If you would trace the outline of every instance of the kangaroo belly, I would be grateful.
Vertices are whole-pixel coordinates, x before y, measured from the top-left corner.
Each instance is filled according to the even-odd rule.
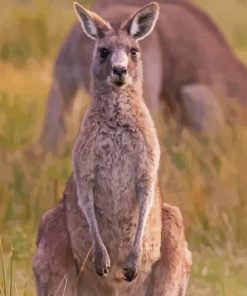
[[[116,150],[114,153],[110,153],[107,158],[98,165],[95,175],[94,186],[94,190],[95,210],[98,223],[100,229],[101,237],[111,253],[111,256],[117,260],[115,261],[123,261],[127,255],[133,240],[138,220],[138,198],[136,193],[135,162],[133,158],[132,162],[127,155],[127,151],[123,152],[122,155],[118,154]]]

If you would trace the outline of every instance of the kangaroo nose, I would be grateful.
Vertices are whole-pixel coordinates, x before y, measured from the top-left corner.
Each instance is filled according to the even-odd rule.
[[[127,73],[127,68],[123,66],[114,66],[112,67],[113,73],[113,74],[118,75],[120,76],[128,74]]]

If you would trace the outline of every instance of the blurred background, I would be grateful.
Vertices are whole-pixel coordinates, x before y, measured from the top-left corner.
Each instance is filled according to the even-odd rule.
[[[60,199],[67,179],[71,172],[71,147],[78,128],[78,118],[85,108],[88,100],[87,96],[82,94],[83,100],[76,101],[75,109],[77,113],[70,122],[70,132],[59,156],[48,153],[42,158],[32,157],[26,152],[37,140],[41,131],[47,100],[48,91],[51,84],[53,62],[64,38],[75,21],[75,17],[72,7],[72,0],[2,0],[0,12],[0,195],[0,295],[35,295],[31,267],[32,255],[34,251],[37,228],[42,214]],[[203,295],[242,296],[247,295],[247,177],[247,128],[243,126],[224,127],[215,137],[205,137],[201,141],[188,130],[184,130],[179,141],[175,138],[173,123],[166,125],[162,121],[158,126],[163,153],[160,176],[165,201],[180,207],[184,217],[188,242],[193,254],[193,269],[187,295]],[[235,54],[243,63],[247,64],[247,0],[194,0],[193,3],[209,14],[224,34]],[[79,1],[83,5],[90,6],[94,1]]]

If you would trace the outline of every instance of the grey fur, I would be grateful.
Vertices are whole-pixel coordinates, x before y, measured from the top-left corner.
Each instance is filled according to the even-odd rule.
[[[111,267],[111,271],[107,277],[103,279],[96,274],[94,266],[93,254],[91,250],[92,243],[87,222],[78,205],[77,187],[72,174],[66,185],[62,202],[52,209],[45,213],[40,224],[37,241],[37,248],[33,261],[33,268],[36,284],[36,290],[37,296],[53,296],[57,295],[72,296],[113,296],[117,295],[142,296],[184,296],[187,287],[187,283],[191,268],[191,254],[185,241],[183,219],[178,208],[166,204],[162,204],[159,189],[156,191],[154,207],[150,213],[144,237],[145,245],[154,248],[154,244],[160,245],[159,259],[152,265],[147,264],[151,259],[149,253],[143,253],[143,260],[147,265],[145,272],[141,268],[137,277],[133,282],[129,283],[123,280],[121,267],[115,265]],[[101,235],[107,237],[106,244],[107,249],[114,246],[110,243],[119,237],[108,231],[116,221],[110,219],[103,224],[99,224]],[[95,209],[97,218],[103,217],[100,210],[97,206]],[[121,222],[121,227],[126,228],[127,218]],[[157,226],[161,223],[161,229]],[[118,249],[113,252],[118,253]]]
[[[182,110],[181,114],[187,114],[186,118],[181,118],[184,124],[190,127],[194,127],[195,130],[200,131],[208,132],[212,135],[218,131],[216,127],[221,128],[225,123],[223,111],[219,101],[215,97],[211,90],[203,84],[188,84],[181,88],[179,95]]]
[[[157,18],[158,10],[157,4],[152,3],[140,10],[119,31],[115,31],[111,28],[106,32],[105,37],[97,40],[92,65],[92,99],[83,120],[73,151],[73,160],[79,200],[79,205],[83,212],[89,225],[90,231],[95,248],[95,265],[98,275],[107,276],[110,268],[110,260],[98,227],[94,206],[100,207],[103,214],[102,220],[112,215],[116,223],[110,231],[119,232],[119,221],[128,217],[130,233],[121,233],[121,241],[130,241],[124,247],[119,249],[119,255],[129,248],[125,262],[122,262],[124,270],[124,277],[130,281],[134,279],[141,263],[143,238],[150,209],[153,203],[160,155],[160,150],[156,131],[150,115],[144,103],[142,92],[142,63],[139,51],[139,44],[135,41],[136,37],[131,35],[132,27],[138,32],[138,39],[144,34],[151,31]],[[115,77],[111,74],[115,64],[112,64],[112,55],[115,63],[119,64],[124,54],[128,57],[126,78],[123,86],[115,86]],[[149,13],[154,15],[152,23],[148,17],[141,22],[135,22],[135,18],[140,19],[143,15]],[[102,58],[99,51],[103,48],[109,51],[109,56]],[[120,264],[123,258],[116,253],[115,264]],[[132,55],[132,47],[136,50],[135,56]],[[91,27],[97,24],[92,22]],[[88,18],[84,18],[88,24]],[[110,205],[105,201],[109,200]],[[115,203],[115,207],[111,206]]]

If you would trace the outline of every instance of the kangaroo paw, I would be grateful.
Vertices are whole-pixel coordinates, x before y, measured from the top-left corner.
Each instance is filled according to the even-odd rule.
[[[97,274],[103,278],[107,276],[109,274],[110,268],[110,259],[107,250],[104,248],[100,249],[98,247],[95,251],[95,253],[94,262]]]
[[[129,282],[133,281],[136,277],[138,273],[140,262],[140,255],[136,252],[130,252],[128,256],[125,264],[123,270],[123,275],[124,275],[123,279]]]

